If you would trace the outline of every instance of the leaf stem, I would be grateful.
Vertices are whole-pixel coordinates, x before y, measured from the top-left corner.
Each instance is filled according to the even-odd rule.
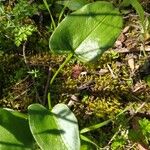
[[[57,71],[55,73],[52,78],[50,82],[50,85],[52,85],[56,77],[60,71],[61,69],[62,71],[62,69],[70,60],[73,55],[73,53],[72,53],[70,54],[69,54],[65,61],[64,61],[62,65],[61,63],[61,65]]]
[[[50,110],[52,109],[51,102],[50,91],[48,94],[48,106]]]
[[[63,62],[55,73],[50,81],[50,87],[52,85],[55,79],[58,74],[67,63],[69,62],[73,55],[73,53],[71,53],[71,55],[70,53],[64,62]],[[51,103],[50,91],[48,94],[48,106],[50,110],[52,108]]]

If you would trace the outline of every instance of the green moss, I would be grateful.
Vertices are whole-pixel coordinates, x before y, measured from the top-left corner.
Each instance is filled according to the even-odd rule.
[[[93,115],[100,118],[110,118],[114,116],[128,105],[128,102],[137,101],[139,104],[138,98],[145,100],[148,95],[150,88],[146,88],[146,89],[142,91],[138,91],[134,93],[135,96],[132,95],[132,89],[135,84],[135,77],[131,76],[131,71],[127,64],[127,60],[125,58],[125,54],[120,54],[116,53],[109,51],[103,55],[100,60],[95,63],[91,65],[86,64],[86,65],[79,62],[74,58],[70,61],[58,75],[54,83],[49,89],[51,93],[52,102],[53,106],[59,102],[67,103],[71,100],[71,96],[74,95],[77,97],[78,102],[74,102],[74,111],[79,119],[81,114],[85,113],[87,118]],[[58,56],[46,52],[31,56],[27,58],[28,62],[31,68],[39,70],[40,76],[36,80],[36,86],[39,93],[42,100],[44,92],[45,88],[45,85],[47,81],[48,68],[51,67],[51,78],[54,73],[59,67],[61,63],[65,60],[66,56]],[[22,77],[26,71],[26,67],[23,64],[21,59],[19,66],[17,62],[16,67],[12,62],[12,68],[9,64],[11,71],[14,67],[15,73],[14,75],[9,74],[9,78],[16,79],[13,83],[18,82],[17,80],[20,76]],[[79,73],[75,78],[73,75],[75,66],[79,66]],[[31,96],[34,100],[36,90],[35,92],[32,87],[29,91],[31,94]],[[104,69],[104,73],[100,73],[102,69]],[[16,69],[17,64],[18,66],[18,72]],[[82,76],[82,72],[86,72]]]
[[[120,107],[121,105],[118,100],[117,100],[114,98],[109,97],[109,98],[98,99],[98,98],[93,101],[88,103],[88,106],[93,113],[97,115],[95,116],[101,117],[99,118],[104,118],[108,117],[111,118],[113,117],[120,111],[121,107]]]

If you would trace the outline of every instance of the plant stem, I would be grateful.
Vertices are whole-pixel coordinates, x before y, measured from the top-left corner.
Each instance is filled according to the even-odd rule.
[[[71,53],[71,55],[70,53],[64,62],[63,62],[59,68],[55,73],[50,81],[50,87],[52,85],[55,79],[58,74],[62,69],[70,60],[73,55],[73,53]],[[49,109],[52,109],[51,103],[51,99],[50,92],[48,94],[48,105]]]
[[[44,3],[46,8],[47,8],[48,11],[51,19],[54,30],[56,27],[56,25],[51,12],[48,5],[47,0],[43,0]]]
[[[50,110],[52,109],[51,102],[50,91],[48,94],[48,106]]]
[[[57,71],[55,73],[52,78],[50,82],[50,84],[51,86],[54,81],[56,77],[60,71],[70,60],[73,55],[73,53],[72,53],[70,54],[69,54],[65,61],[64,61],[62,65],[61,63],[61,65]]]
[[[51,74],[51,68],[50,66],[48,70],[48,74],[47,81],[45,87],[43,99],[43,104],[45,105],[47,97],[49,85]],[[49,99],[49,96],[48,97]]]
[[[63,8],[61,12],[60,13],[58,20],[58,25],[60,23],[61,19],[66,8],[69,2],[69,0]]]

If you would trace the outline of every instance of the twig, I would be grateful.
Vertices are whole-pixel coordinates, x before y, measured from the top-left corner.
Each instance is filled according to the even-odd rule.
[[[131,114],[131,115],[128,119],[129,122],[140,110],[144,107],[147,102],[146,100],[145,102],[144,102],[140,105],[141,106],[137,108],[135,112],[132,113],[134,114]]]
[[[141,109],[143,108],[146,103],[147,102],[143,102],[140,106],[140,108],[139,106],[135,112],[136,115],[140,110]]]
[[[27,66],[28,70],[29,68],[29,67],[27,63],[26,55],[25,52],[27,41],[25,41],[23,45],[23,55],[24,61]]]
[[[23,92],[12,99],[12,101],[16,100],[17,99],[23,95],[30,90],[28,89],[24,91]]]
[[[113,71],[109,65],[108,63],[107,66],[113,78],[117,78],[116,77],[113,72]]]

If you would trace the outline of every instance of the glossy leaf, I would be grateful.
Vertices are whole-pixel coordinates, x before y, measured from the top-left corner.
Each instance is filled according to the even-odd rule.
[[[51,50],[58,54],[69,53],[74,53],[81,61],[85,62],[89,62],[93,60],[99,56],[105,51],[109,48],[112,47],[116,39],[120,33],[122,25],[122,18],[117,8],[116,10],[111,3],[106,2],[102,2],[98,1],[100,2],[96,2],[88,4],[84,6],[80,9],[72,13],[63,20],[56,29],[53,33],[50,39],[49,45]]]
[[[14,111],[10,110],[0,109],[0,150],[32,150],[33,148],[33,138],[29,128],[28,121],[21,113]]]
[[[33,104],[28,108],[29,112],[29,122],[31,131],[36,141],[42,150],[60,150],[58,149],[65,150],[79,150],[80,148],[80,146],[79,133],[77,120],[74,115],[67,106],[63,104],[59,104],[55,106],[52,110],[52,111],[47,110],[46,108],[39,104]]]

